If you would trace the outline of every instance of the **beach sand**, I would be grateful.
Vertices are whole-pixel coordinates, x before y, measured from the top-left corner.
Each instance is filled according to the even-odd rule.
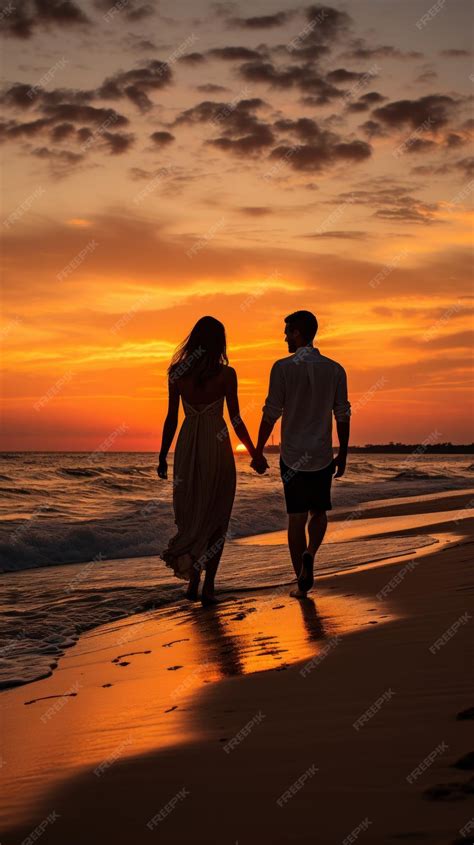
[[[474,815],[473,743],[472,626],[473,491],[361,506],[356,517],[341,513],[332,521],[327,542],[348,542],[353,536],[425,535],[429,542],[409,554],[318,578],[312,598],[302,603],[288,597],[289,586],[225,596],[219,607],[206,609],[184,602],[177,608],[163,608],[91,631],[66,653],[52,677],[1,694],[5,742],[1,757],[1,845],[37,841],[67,845],[112,841],[117,845],[157,841],[211,843],[377,843],[420,842],[434,845],[473,840],[461,835]],[[247,541],[266,555],[285,538],[276,533]]]

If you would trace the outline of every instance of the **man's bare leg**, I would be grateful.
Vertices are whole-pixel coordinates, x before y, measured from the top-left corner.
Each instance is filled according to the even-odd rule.
[[[302,556],[302,565],[299,579],[298,580],[299,589],[303,592],[308,591],[313,585],[314,581],[313,568],[315,555],[321,544],[326,532],[328,522],[326,511],[320,510],[316,511],[310,511],[310,519],[308,525],[308,532],[309,538],[308,545]]]
[[[297,579],[300,574],[302,565],[302,556],[307,547],[306,524],[308,516],[307,512],[301,513],[293,513],[288,515],[288,543],[293,566]],[[291,592],[291,595],[298,598],[303,598],[306,594],[298,589]]]

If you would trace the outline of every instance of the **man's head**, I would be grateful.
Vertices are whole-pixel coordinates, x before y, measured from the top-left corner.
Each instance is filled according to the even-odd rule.
[[[315,315],[308,311],[301,310],[293,313],[285,318],[285,339],[288,345],[288,349],[291,354],[299,348],[311,344],[317,332],[318,324]]]

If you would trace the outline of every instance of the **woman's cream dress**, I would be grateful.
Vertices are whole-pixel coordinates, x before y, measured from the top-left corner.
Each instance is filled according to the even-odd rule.
[[[195,407],[183,400],[185,418],[179,434],[174,455],[173,484],[173,502],[177,532],[161,556],[177,577],[189,581],[194,563],[201,568],[205,568],[208,548],[220,549],[224,543],[235,495],[236,479],[235,461],[227,427],[223,417],[224,396],[211,404]]]

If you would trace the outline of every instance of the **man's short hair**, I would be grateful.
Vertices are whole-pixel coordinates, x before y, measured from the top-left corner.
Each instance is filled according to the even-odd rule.
[[[285,322],[291,330],[298,330],[305,341],[310,344],[317,332],[318,324],[316,316],[311,312],[304,310],[299,310],[289,315],[285,318]]]

